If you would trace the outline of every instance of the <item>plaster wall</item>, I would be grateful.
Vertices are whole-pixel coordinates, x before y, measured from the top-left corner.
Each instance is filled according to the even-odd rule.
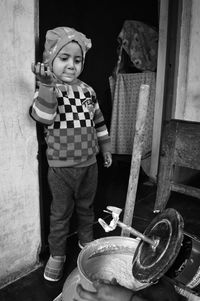
[[[199,54],[200,42],[200,0],[193,0],[189,1],[185,0],[178,0],[181,4],[181,14],[179,26],[180,26],[180,44],[177,50],[176,62],[177,66],[177,84],[175,88],[174,98],[173,103],[173,107],[172,118],[177,119],[188,121],[200,122],[200,88],[199,84],[200,78],[200,58]]]
[[[188,69],[188,73],[187,96],[187,100],[184,115],[184,120],[190,120],[200,122],[200,84],[199,86],[200,80],[200,57],[199,53],[200,43],[200,4],[199,0],[193,0],[192,3],[191,17],[190,32],[190,45],[189,52]]]
[[[0,64],[1,68],[0,73],[0,81],[1,85],[0,94],[0,287],[22,276],[37,266],[38,262],[38,253],[40,249],[40,229],[39,196],[38,171],[37,152],[38,146],[37,142],[35,122],[29,117],[28,112],[33,96],[35,84],[35,80],[30,68],[31,62],[34,61],[35,46],[34,19],[34,0],[0,0],[0,17],[1,21],[0,40]]]

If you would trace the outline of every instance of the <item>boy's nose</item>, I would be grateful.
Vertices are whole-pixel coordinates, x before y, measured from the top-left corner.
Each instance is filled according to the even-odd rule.
[[[74,68],[74,63],[73,59],[69,59],[68,62],[68,64],[67,64],[69,68]]]

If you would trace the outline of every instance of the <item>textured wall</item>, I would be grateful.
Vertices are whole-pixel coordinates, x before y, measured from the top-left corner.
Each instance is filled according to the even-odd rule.
[[[173,104],[173,111],[172,118],[190,121],[200,122],[200,84],[199,86],[200,78],[200,57],[199,53],[200,43],[200,1],[198,0],[179,0],[182,5],[181,17],[179,22],[180,38],[180,44],[177,50],[176,65],[177,63],[177,84],[175,87],[175,92]]]
[[[191,19],[190,44],[189,52],[188,69],[188,76],[187,95],[187,99],[184,118],[186,120],[190,120],[200,122],[200,84],[199,86],[200,80],[200,57],[199,53],[200,43],[200,4],[199,0],[193,0],[192,3]]]
[[[40,243],[39,191],[38,182],[37,143],[35,123],[30,118],[28,114],[28,110],[31,103],[34,91],[34,77],[31,72],[30,67],[31,63],[34,59],[35,48],[34,41],[34,0],[0,0],[0,17],[1,21],[0,40],[0,64],[1,68],[0,73],[0,161],[0,287],[7,283],[29,271],[36,266]]]

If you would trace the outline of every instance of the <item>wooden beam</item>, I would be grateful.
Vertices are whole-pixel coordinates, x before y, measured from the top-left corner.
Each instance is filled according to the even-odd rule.
[[[134,138],[132,156],[130,173],[126,201],[124,215],[123,219],[123,223],[131,227],[132,223],[133,215],[135,204],[136,195],[138,183],[139,174],[143,147],[145,135],[145,125],[147,113],[149,97],[149,85],[141,85],[139,93],[139,98],[136,119],[135,134]],[[124,236],[128,236],[131,234],[123,228],[121,235]]]
[[[165,73],[166,65],[167,39],[168,19],[168,12],[169,0],[160,0],[160,7],[159,28],[159,32],[158,55],[157,67],[156,86],[155,104],[154,113],[154,121],[153,128],[152,147],[151,162],[150,171],[150,177],[156,181],[157,175],[159,158],[160,146],[161,137],[162,121],[163,112],[164,94]]]

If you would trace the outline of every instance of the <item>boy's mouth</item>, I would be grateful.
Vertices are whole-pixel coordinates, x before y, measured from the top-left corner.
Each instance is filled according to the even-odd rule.
[[[76,75],[73,73],[63,73],[63,76],[66,77],[74,77]]]

